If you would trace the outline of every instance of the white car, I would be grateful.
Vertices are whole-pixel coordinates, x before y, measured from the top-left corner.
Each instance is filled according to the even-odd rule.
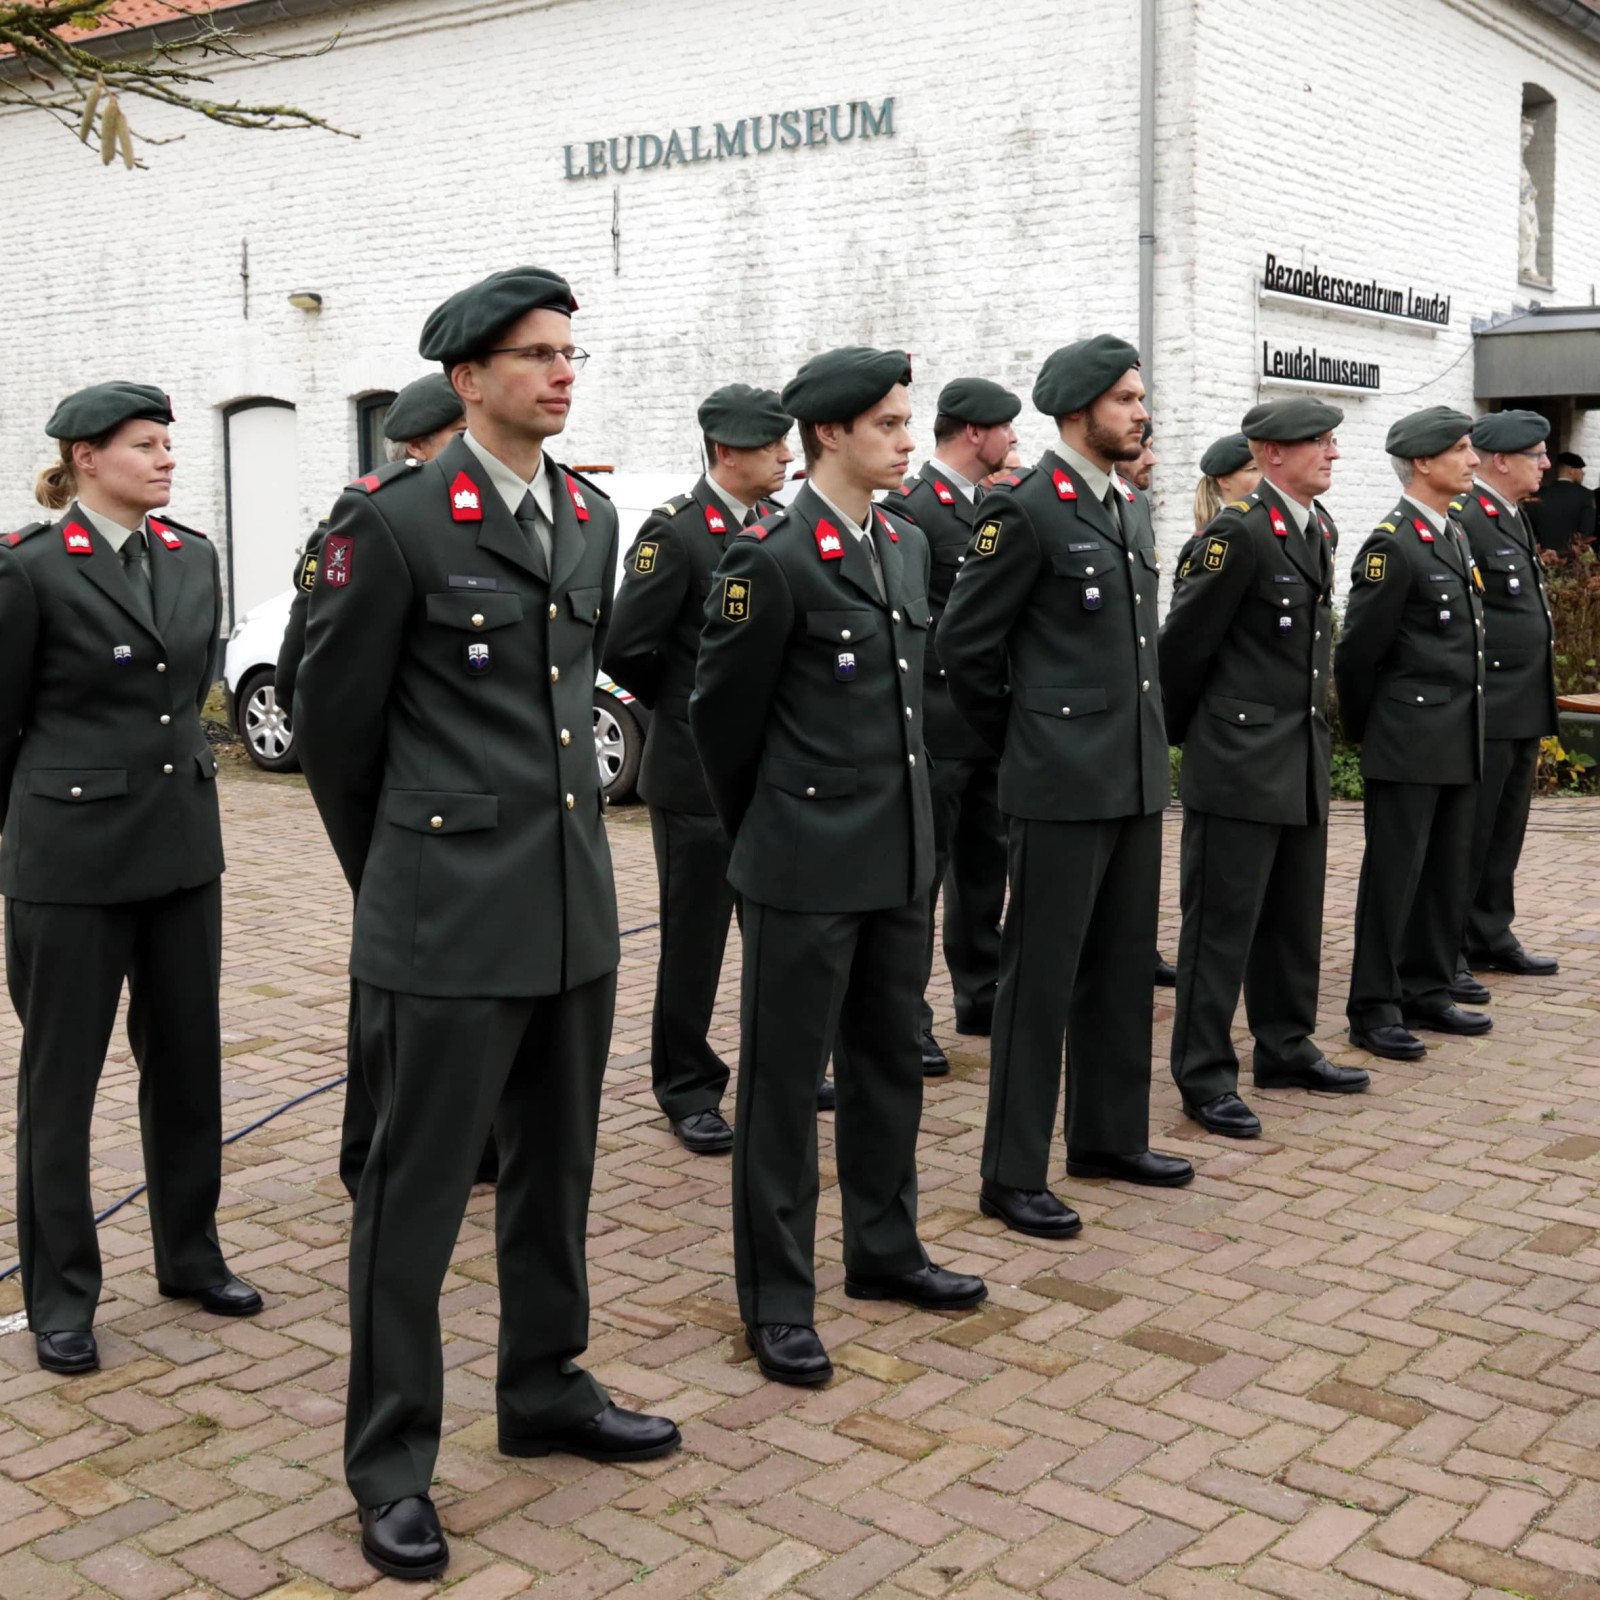
[[[269,772],[298,769],[288,708],[278,703],[274,687],[275,668],[295,591],[292,587],[251,608],[234,626],[225,648],[224,675],[232,724],[254,763]],[[634,798],[650,712],[606,675],[597,673],[593,707],[593,734],[602,790],[614,804]],[[608,474],[603,483],[619,514],[619,554],[626,551],[651,508],[689,486],[681,475],[643,474]]]

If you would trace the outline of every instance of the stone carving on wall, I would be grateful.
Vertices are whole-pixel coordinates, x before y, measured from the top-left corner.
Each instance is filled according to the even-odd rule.
[[[1541,229],[1539,214],[1539,193],[1528,164],[1528,150],[1537,130],[1533,118],[1524,117],[1521,122],[1521,147],[1519,221],[1519,273],[1524,279],[1541,280],[1539,249]]]

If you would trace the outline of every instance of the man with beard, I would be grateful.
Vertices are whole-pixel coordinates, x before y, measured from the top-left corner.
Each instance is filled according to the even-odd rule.
[[[1156,651],[1158,558],[1143,495],[1114,476],[1116,464],[1138,460],[1146,414],[1135,348],[1103,334],[1055,351],[1043,365],[1033,390],[1034,405],[1055,421],[1060,439],[1034,469],[990,493],[940,627],[940,651],[957,705],[1000,758],[1000,805],[1009,822],[1009,902],[1003,934],[979,1206],[1018,1232],[1061,1239],[1079,1232],[1081,1219],[1048,1189],[1051,1131],[1061,1093],[1063,1044],[1067,1054],[1066,1154],[1069,1175],[1165,1186],[1186,1184],[1194,1174],[1189,1162],[1148,1150],[1148,1117],[1162,813],[1171,778]]]

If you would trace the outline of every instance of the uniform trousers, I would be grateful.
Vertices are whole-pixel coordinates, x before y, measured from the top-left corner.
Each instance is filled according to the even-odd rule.
[[[585,1241],[602,1081],[614,1012],[616,977],[614,973],[556,995],[525,998],[422,997],[359,984],[363,1066],[376,1111],[374,1137],[357,1193],[349,1263],[351,1351],[345,1444],[346,1478],[359,1505],[374,1506],[428,1492],[439,1443],[443,1401],[439,1298],[480,1156],[492,1124],[502,1160],[495,1210],[500,1312],[496,1404],[501,1436],[528,1435],[592,1418],[608,1403],[604,1389],[575,1363],[587,1345],[589,1312]]]
[[[998,808],[998,761],[992,758],[936,757],[931,760],[930,783],[933,810],[935,873],[930,893],[924,991],[921,1007],[922,1031],[931,1031],[934,1017],[925,995],[933,964],[935,915],[942,886],[944,899],[943,950],[952,985],[957,1028],[989,1028],[999,976],[1002,916],[1004,912],[1007,850],[1005,821]]]
[[[730,845],[718,817],[649,807],[657,871],[661,927],[652,1026],[651,1070],[654,1093],[663,1113],[673,1122],[720,1106],[731,1074],[708,1040],[735,897],[727,878]]]
[[[1484,747],[1483,776],[1477,791],[1471,848],[1469,881],[1474,888],[1463,942],[1464,950],[1474,955],[1516,953],[1521,945],[1511,928],[1516,915],[1514,881],[1523,846],[1539,755],[1539,737],[1516,739],[1487,739]]]
[[[1150,973],[1155,963],[1161,859],[1161,815],[1153,814],[1085,821],[1044,821],[1012,817],[1009,821],[1009,899],[1002,936],[1002,963],[994,1022],[991,1081],[981,1170],[985,1180],[1021,1190],[1046,1189],[1050,1147],[1060,1097],[1065,1046],[1066,1078],[1065,1136],[1069,1155],[1141,1153],[1147,1149],[1153,1000]]]
[[[1180,887],[1182,914],[1171,1060],[1173,1076],[1185,1101],[1196,1106],[1237,1090],[1240,1067],[1230,1034],[1242,987],[1248,1024],[1255,1041],[1254,1070],[1312,1066],[1323,1054],[1310,1037],[1316,1027],[1328,820],[1301,825],[1284,825],[1237,819],[1186,808],[1183,822]]]
[[[1352,1028],[1362,1030],[1389,1025],[1448,1007],[1471,885],[1468,870],[1477,784],[1438,785],[1366,779],[1364,804],[1366,843],[1360,873],[1356,911],[1352,979],[1346,1009]]]
[[[22,1283],[30,1327],[41,1332],[91,1329],[103,1280],[89,1180],[91,1123],[97,1089],[125,978],[130,992],[126,1028],[139,1074],[138,1103],[156,1277],[161,1286],[194,1292],[222,1285],[228,1275],[214,1220],[221,1182],[220,1004],[221,880],[155,899],[109,906],[7,901],[6,934],[8,990],[23,1027],[18,1076],[18,1235]]]
[[[836,1156],[842,1213],[844,1266],[851,1275],[886,1276],[918,1270],[927,1260],[917,1235],[916,1145],[921,1118],[922,1074],[917,1026],[917,979],[925,938],[926,899],[921,896],[905,906],[866,912],[811,913],[782,910],[745,898],[743,907],[742,1036],[736,1105],[732,1189],[736,1281],[741,1315],[747,1324],[814,1324],[814,1249],[819,1185],[816,1101],[817,1079],[837,1034],[844,1047],[835,1059],[837,1095]]]

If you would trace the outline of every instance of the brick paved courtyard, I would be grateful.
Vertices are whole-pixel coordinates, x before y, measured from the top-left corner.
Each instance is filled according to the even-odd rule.
[[[453,1541],[453,1595],[756,1599],[765,1595],[1097,1599],[1125,1591],[1189,1600],[1346,1600],[1381,1594],[1425,1600],[1600,1600],[1600,892],[1600,804],[1572,801],[1539,805],[1522,877],[1526,942],[1563,960],[1561,979],[1495,981],[1494,1034],[1440,1043],[1421,1065],[1380,1064],[1371,1094],[1354,1101],[1248,1090],[1268,1136],[1247,1146],[1201,1136],[1158,1068],[1153,1142],[1196,1160],[1197,1183],[1175,1193],[1061,1179],[1087,1226],[1065,1246],[1021,1239],[975,1213],[987,1055],[950,1034],[947,990],[934,999],[955,1070],[929,1090],[922,1137],[923,1233],[941,1264],[986,1275],[992,1299],[980,1313],[948,1318],[843,1298],[826,1116],[819,1319],[839,1373],[811,1392],[763,1383],[745,1353],[732,1297],[727,1163],[685,1155],[652,1104],[645,1054],[655,946],[652,930],[627,936],[590,1238],[594,1369],[621,1401],[665,1409],[685,1426],[680,1456],[631,1468],[498,1458],[491,1410],[496,1328],[492,1190],[476,1191],[446,1290],[447,1432],[434,1493]],[[334,1175],[341,1092],[335,1089],[288,1111],[227,1149],[222,1235],[234,1266],[267,1294],[263,1317],[229,1324],[157,1297],[144,1214],[137,1200],[101,1228],[108,1277],[98,1324],[104,1371],[71,1381],[37,1371],[14,1277],[0,1293],[0,1598],[416,1594],[364,1565],[340,1465],[349,1207]],[[343,1072],[347,900],[304,785],[230,766],[221,787],[229,850],[224,995],[226,1129],[234,1131]],[[1359,812],[1342,807],[1334,822],[1321,1041],[1346,1063],[1341,1013],[1360,838]],[[103,1207],[141,1180],[133,1079],[120,1033],[100,1093],[93,1188]],[[648,825],[633,809],[612,818],[624,930],[655,917]],[[0,1194],[11,1199],[17,1026],[0,1011],[6,1133]],[[1177,813],[1169,814],[1162,947],[1175,951]],[[735,1051],[736,966],[729,962],[719,1012],[719,1042]],[[1157,1053],[1164,1056],[1171,992],[1157,992]],[[16,1259],[8,1210],[0,1260]]]

